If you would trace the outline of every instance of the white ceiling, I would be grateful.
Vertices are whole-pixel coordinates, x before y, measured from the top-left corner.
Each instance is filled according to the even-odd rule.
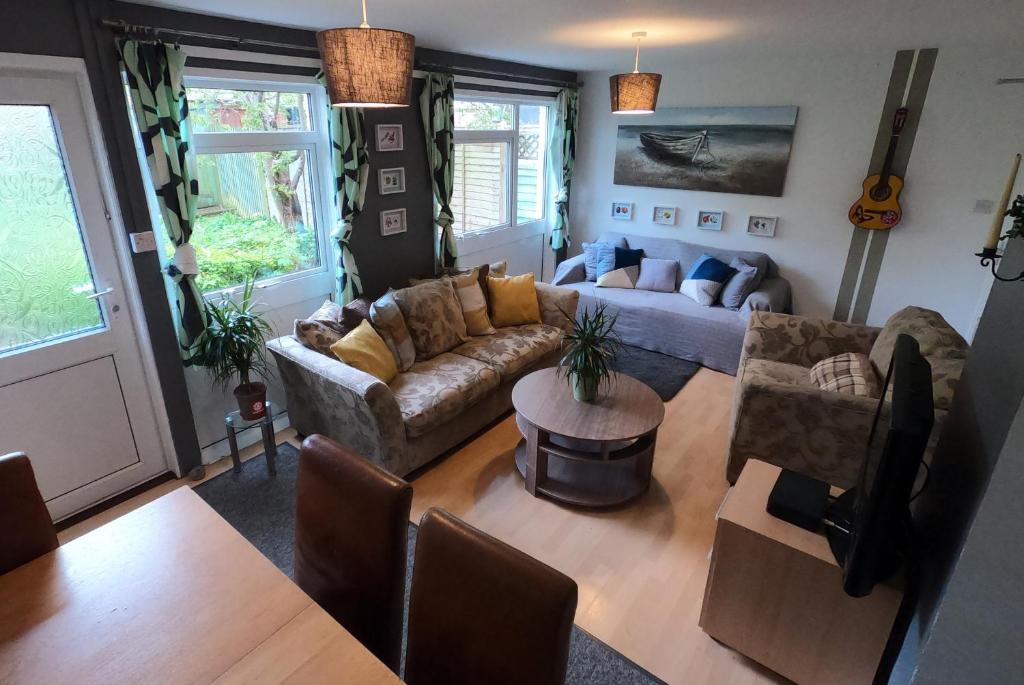
[[[1020,30],[1024,23],[1024,0],[685,0],[367,0],[370,25],[413,32],[420,46],[575,70],[609,70],[631,67],[632,31],[646,30],[649,34],[642,49],[642,64],[650,66],[700,55],[703,59],[771,53],[811,54],[823,52],[883,50],[887,53],[899,48],[1021,44],[1022,63],[1006,66],[1010,71],[1024,67],[1024,45]],[[316,29],[359,24],[360,0],[131,0],[147,4],[289,26]]]

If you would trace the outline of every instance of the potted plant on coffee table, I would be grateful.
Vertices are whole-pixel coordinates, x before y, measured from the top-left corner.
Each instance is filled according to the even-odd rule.
[[[562,337],[562,357],[559,364],[559,373],[565,375],[572,390],[574,399],[583,402],[593,402],[597,397],[601,383],[610,378],[621,343],[614,329],[617,316],[608,315],[607,304],[602,303],[595,307],[592,312],[588,308],[584,310],[577,320],[573,330]]]
[[[235,379],[240,383],[233,390],[242,418],[249,420],[262,419],[266,410],[266,385],[255,378],[267,379],[268,373],[265,348],[266,339],[271,333],[271,327],[257,310],[258,305],[253,302],[255,276],[245,280],[239,300],[232,299],[230,291],[226,292],[218,302],[207,302],[209,325],[200,346],[200,364],[208,369],[215,383],[226,388]]]

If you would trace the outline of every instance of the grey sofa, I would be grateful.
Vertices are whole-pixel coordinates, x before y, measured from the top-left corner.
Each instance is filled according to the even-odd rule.
[[[475,434],[511,409],[511,392],[516,380],[533,371],[558,364],[562,334],[574,324],[563,312],[574,313],[579,296],[574,290],[536,283],[543,323],[499,328],[494,335],[477,336],[449,351],[417,363],[387,384],[373,376],[304,345],[291,334],[268,342],[285,387],[290,423],[300,435],[319,433],[334,439],[396,475],[404,476]]]
[[[626,344],[696,362],[713,369],[735,375],[738,369],[748,319],[752,311],[791,313],[791,291],[789,282],[779,274],[777,265],[765,253],[709,247],[677,240],[610,232],[605,232],[597,241],[614,242],[624,240],[630,249],[643,249],[646,257],[676,260],[680,266],[677,276],[675,293],[597,287],[593,282],[587,282],[582,253],[559,264],[552,284],[571,287],[580,293],[580,307],[590,307],[600,302],[608,303],[618,316],[616,330]],[[683,277],[697,259],[705,252],[727,263],[737,256],[762,268],[765,276],[758,289],[751,293],[738,311],[719,306],[705,307],[678,292]]]

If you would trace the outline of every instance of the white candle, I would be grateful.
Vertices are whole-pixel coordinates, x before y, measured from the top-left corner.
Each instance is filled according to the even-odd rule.
[[[987,240],[984,246],[985,249],[996,249],[1001,236],[1004,219],[1009,206],[1010,199],[1021,161],[1022,156],[1019,152],[1015,157],[1010,174],[999,204],[996,206],[996,210]]]

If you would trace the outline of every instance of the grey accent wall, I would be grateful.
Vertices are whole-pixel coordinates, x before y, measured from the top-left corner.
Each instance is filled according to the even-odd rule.
[[[1020,648],[1019,627],[1024,617],[1024,604],[1019,593],[1019,578],[1024,572],[1024,558],[1017,552],[1011,565],[1003,555],[1001,525],[1018,538],[1021,524],[1019,497],[1024,488],[1020,409],[1024,395],[1024,360],[1019,345],[1024,336],[1024,283],[995,283],[986,304],[958,390],[934,454],[930,482],[914,512],[923,551],[920,597],[912,625],[890,683],[977,682],[1009,682],[972,677],[969,671],[952,678],[953,659],[963,657],[965,667],[993,658],[992,669],[1004,668],[999,659],[1012,657]],[[1024,240],[1011,240],[1001,267],[1002,275],[1024,272]],[[1003,595],[1006,606],[999,608],[998,588],[1012,589],[1004,584],[1007,573],[1017,585],[1017,595]],[[1000,640],[988,633],[993,629],[1006,631]],[[1016,623],[992,623],[1014,615]],[[959,636],[960,644],[953,649],[953,636]],[[1007,438],[1016,421],[1015,437]],[[983,633],[975,630],[981,625],[988,626]],[[1015,640],[1012,648],[1005,640]],[[1010,650],[997,654],[1000,647]]]

